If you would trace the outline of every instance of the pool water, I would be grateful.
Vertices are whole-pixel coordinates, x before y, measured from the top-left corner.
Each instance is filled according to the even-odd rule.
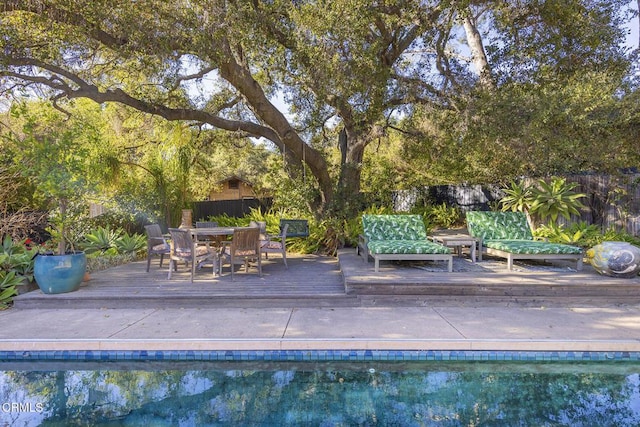
[[[636,362],[558,362],[527,363],[523,362],[291,362],[173,362],[0,362],[0,425],[8,425],[177,426],[238,425],[261,426],[303,425],[326,426],[450,426],[507,425],[640,426],[640,364]]]

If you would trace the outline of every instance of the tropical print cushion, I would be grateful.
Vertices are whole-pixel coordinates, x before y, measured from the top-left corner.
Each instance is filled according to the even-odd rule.
[[[404,240],[426,240],[427,236],[423,221],[421,215],[363,215],[362,219],[364,234],[371,241]]]
[[[469,233],[475,237],[479,237],[485,240],[505,239],[506,240],[533,240],[531,229],[523,212],[505,212],[483,211],[471,211],[466,214],[467,225]]]
[[[373,254],[450,254],[450,248],[444,246],[427,240],[380,240],[376,241],[368,241],[368,250]]]
[[[583,250],[579,247],[563,244],[550,243],[546,242],[529,240],[486,240],[482,242],[484,246],[494,249],[515,254],[581,254]]]

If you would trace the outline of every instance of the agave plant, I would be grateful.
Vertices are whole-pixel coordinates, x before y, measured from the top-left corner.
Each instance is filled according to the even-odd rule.
[[[84,248],[87,253],[98,252],[104,253],[116,246],[116,242],[122,235],[122,230],[111,230],[100,226],[99,228],[90,232],[85,235],[85,243]]]
[[[142,235],[138,234],[128,235],[130,234],[125,233],[115,241],[115,246],[119,254],[136,254],[140,252],[146,248],[146,237]]]
[[[533,226],[535,225],[530,213],[530,206],[533,201],[532,192],[532,187],[523,182],[519,184],[512,181],[509,188],[502,190],[507,194],[498,202],[502,207],[502,211],[523,212],[526,216],[528,222]]]
[[[502,190],[507,194],[500,201],[503,211],[524,212],[528,212],[531,204],[533,202],[532,187],[523,182],[519,184],[512,181],[509,188]]]
[[[565,178],[553,177],[549,183],[542,179],[537,181],[537,185],[531,189],[531,193],[533,200],[529,208],[531,213],[536,215],[543,220],[550,218],[555,223],[560,215],[568,220],[572,214],[579,215],[580,213],[579,209],[585,207],[579,199],[587,196],[582,193],[577,193],[573,191],[578,185],[574,183],[567,183]]]

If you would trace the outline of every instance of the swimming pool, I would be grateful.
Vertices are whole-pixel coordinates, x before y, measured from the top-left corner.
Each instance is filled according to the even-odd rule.
[[[507,353],[485,352],[329,352],[143,352],[3,353],[0,359],[0,420],[16,425],[161,425],[316,425],[320,426],[385,425],[409,426],[534,425],[632,426],[640,424],[640,364],[635,353]]]

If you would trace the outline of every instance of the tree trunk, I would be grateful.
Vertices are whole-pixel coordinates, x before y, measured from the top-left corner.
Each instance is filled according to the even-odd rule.
[[[471,10],[467,9],[460,11],[468,45],[470,49],[472,57],[472,62],[479,75],[480,84],[486,89],[494,87],[494,84],[490,67],[482,41],[481,35],[477,28],[477,24],[475,19],[472,14]]]
[[[66,222],[67,212],[67,203],[66,199],[62,198],[59,201],[60,217],[59,230],[59,234],[60,233],[57,250],[59,255],[64,255],[66,251],[66,244],[67,226]]]
[[[331,210],[339,216],[351,217],[357,214],[361,208],[361,194],[360,196],[361,183],[362,163],[364,155],[364,149],[366,145],[360,137],[355,133],[343,128],[340,133],[339,138],[339,146],[341,153],[341,163],[339,180],[337,184],[337,189],[334,202],[331,206]]]
[[[334,184],[328,172],[328,166],[322,153],[310,146],[304,141],[285,116],[268,98],[262,88],[253,77],[250,70],[239,60],[235,56],[234,51],[229,44],[225,44],[226,55],[221,57],[220,66],[220,75],[242,93],[245,99],[257,117],[275,133],[272,137],[262,133],[257,135],[266,137],[273,142],[281,151],[295,160],[298,165],[306,164],[318,183],[321,198],[318,202],[318,209],[323,210],[332,203],[334,196]]]

